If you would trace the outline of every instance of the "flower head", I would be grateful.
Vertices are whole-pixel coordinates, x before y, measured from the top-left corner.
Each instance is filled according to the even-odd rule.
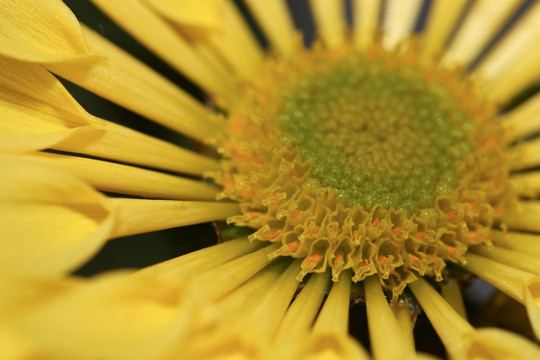
[[[540,96],[534,95],[510,111],[506,105],[540,76],[540,53],[533,35],[540,23],[539,3],[436,0],[426,9],[421,1],[352,0],[352,25],[347,25],[343,1],[313,0],[308,3],[319,33],[313,45],[305,47],[284,0],[256,1],[91,0],[94,5],[201,90],[199,99],[82,24],[62,1],[6,0],[0,7],[0,109],[3,120],[0,125],[1,199],[0,281],[5,296],[0,302],[0,354],[7,359],[53,358],[130,359],[304,358],[385,359],[428,357],[416,352],[412,329],[418,313],[425,313],[451,358],[539,358],[540,349],[535,341],[499,328],[474,328],[467,320],[462,293],[472,276],[482,278],[525,307],[535,335],[540,337],[540,250],[538,154]],[[135,271],[107,272],[84,279],[72,273],[96,254],[109,239],[207,222],[218,223],[220,243]],[[88,113],[70,95],[58,78],[67,80],[175,132],[189,137],[198,145],[186,148]],[[350,301],[365,304],[371,356],[348,332]],[[424,30],[413,33],[421,11],[428,13]],[[252,32],[262,33],[270,48],[263,49]],[[508,21],[511,26],[498,40],[489,42]]]

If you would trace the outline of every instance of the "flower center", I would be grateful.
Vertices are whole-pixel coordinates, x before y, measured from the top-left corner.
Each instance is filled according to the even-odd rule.
[[[381,281],[397,298],[408,282],[426,274],[442,281],[442,271],[447,261],[465,262],[463,255],[471,244],[490,243],[490,230],[509,200],[506,162],[500,146],[501,130],[493,121],[496,108],[478,97],[471,82],[460,78],[457,72],[419,65],[413,49],[402,54],[389,53],[377,46],[362,54],[348,49],[330,53],[316,47],[310,51],[302,51],[292,60],[269,60],[260,86],[247,88],[242,103],[226,118],[228,133],[217,142],[224,159],[222,173],[214,177],[223,187],[220,197],[238,201],[243,215],[230,218],[228,222],[255,229],[250,238],[275,242],[283,245],[270,256],[290,256],[303,259],[299,280],[309,273],[331,270],[335,282],[344,269],[352,269],[354,282],[369,276],[377,273]]]
[[[449,99],[447,88],[440,86],[433,86],[427,82],[420,70],[412,67],[398,68],[389,68],[378,62],[372,62],[357,54],[352,54],[336,63],[329,73],[300,77],[296,87],[285,92],[282,111],[277,115],[287,146],[299,146],[301,157],[313,163],[313,176],[309,185],[336,188],[338,200],[351,206],[358,205],[369,208],[379,204],[386,208],[394,208],[412,213],[418,209],[431,206],[436,197],[450,194],[457,183],[458,177],[456,163],[463,160],[471,151],[469,139],[475,125],[468,114]]]

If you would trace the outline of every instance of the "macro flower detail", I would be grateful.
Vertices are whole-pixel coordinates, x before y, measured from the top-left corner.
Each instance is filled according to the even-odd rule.
[[[220,178],[224,191],[217,196],[238,201],[243,215],[229,218],[229,222],[257,229],[249,238],[277,242],[283,245],[270,257],[287,255],[304,259],[298,279],[311,272],[323,272],[330,266],[334,282],[345,268],[354,269],[353,281],[357,282],[377,273],[385,286],[394,292],[395,301],[407,283],[416,279],[414,274],[435,276],[440,282],[446,260],[465,263],[464,255],[468,245],[490,244],[490,229],[511,201],[508,186],[508,165],[499,143],[503,137],[502,129],[489,122],[494,114],[493,107],[478,96],[466,79],[459,79],[459,74],[430,67],[418,67],[414,49],[391,53],[372,46],[365,54],[347,50],[325,54],[322,50],[301,53],[283,64],[277,63],[258,87],[249,89],[246,102],[233,109],[228,122],[230,135],[220,142],[220,151],[227,160],[226,169]]]
[[[539,49],[535,35],[540,31],[539,1],[391,0],[219,0],[197,1],[147,0],[4,0],[0,5],[0,163],[3,169],[0,178],[0,359],[376,359],[540,359],[540,141]],[[137,252],[138,236],[151,232],[143,266],[127,261]],[[125,243],[111,265],[90,270],[114,244]],[[484,299],[472,293],[481,281],[491,284],[491,294]],[[184,244],[181,251],[170,245],[160,259],[152,258],[168,235],[167,244]],[[142,44],[136,51],[115,38],[116,26],[123,29],[121,40]],[[315,40],[302,21],[315,23]],[[95,25],[92,13],[106,15]],[[177,228],[185,229],[174,233],[157,231]]]

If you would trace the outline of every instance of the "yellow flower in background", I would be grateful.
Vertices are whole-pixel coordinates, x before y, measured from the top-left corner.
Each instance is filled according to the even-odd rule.
[[[417,312],[424,311],[452,359],[540,359],[540,241],[539,166],[540,95],[533,95],[509,112],[504,106],[540,78],[540,53],[535,34],[540,31],[540,4],[517,1],[432,1],[423,33],[412,34],[425,2],[418,0],[352,0],[352,26],[346,23],[344,1],[309,0],[319,37],[311,49],[304,48],[286,3],[282,0],[204,1],[138,0],[91,0],[94,4],[142,44],[201,89],[209,101],[202,102],[86,26],[80,24],[64,2],[47,0],[4,0],[0,5],[0,163],[0,251],[0,358],[5,359],[256,359],[260,358],[387,359],[431,358],[414,350],[424,339],[412,335]],[[181,226],[222,221],[248,236],[222,240],[215,245],[136,271],[111,271],[85,279],[71,274],[95,256],[108,240]],[[461,292],[471,275],[481,278],[525,306],[536,341],[497,327],[475,329],[468,321]],[[197,152],[89,114],[73,98],[57,77],[64,79],[163,126],[191,138],[204,150]],[[362,344],[348,334],[350,300],[365,302],[370,343]],[[271,46],[260,47],[237,4],[244,4]],[[520,8],[526,10],[494,46],[487,46]]]

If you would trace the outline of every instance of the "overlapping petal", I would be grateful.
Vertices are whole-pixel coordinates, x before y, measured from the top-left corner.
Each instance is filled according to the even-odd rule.
[[[31,357],[93,359],[154,359],[162,357],[176,345],[180,344],[197,321],[197,313],[193,308],[195,298],[187,293],[184,285],[180,280],[169,281],[146,275],[134,275],[128,272],[118,272],[100,276],[89,280],[74,279],[60,279],[43,276],[28,276],[0,277],[0,286],[11,290],[0,300],[0,312],[4,324],[9,325],[10,330],[0,334],[0,342],[15,338],[19,340],[21,349]]]
[[[34,165],[22,162],[17,157],[0,155],[1,167],[4,173],[0,178],[0,242],[0,268],[2,273],[21,273],[62,274],[73,270],[92,257],[103,244],[113,229],[114,219],[114,210],[107,198],[93,189],[82,181],[67,173],[44,166]]]
[[[18,0],[4,0],[0,6],[0,16],[2,20],[0,24],[0,54],[28,62],[57,62],[86,59],[91,59],[90,53],[76,17],[62,1]]]

